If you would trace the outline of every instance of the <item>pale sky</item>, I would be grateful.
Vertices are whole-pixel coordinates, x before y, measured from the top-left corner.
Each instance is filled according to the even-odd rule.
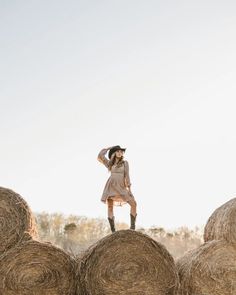
[[[104,186],[109,176],[107,169],[97,161],[97,154],[102,148],[117,145],[127,148],[124,158],[129,161],[132,190],[138,204],[137,225],[147,227],[154,225],[171,229],[181,226],[203,226],[212,212],[219,206],[236,195],[235,169],[236,165],[236,82],[236,20],[235,16],[236,6],[234,1],[155,0],[151,1],[127,0],[112,1],[58,0],[12,1],[0,0],[0,132],[1,136],[0,155],[0,185],[14,190],[22,195],[34,212],[46,211],[106,218],[107,208],[100,200]],[[115,219],[129,223],[129,205],[115,209]]]

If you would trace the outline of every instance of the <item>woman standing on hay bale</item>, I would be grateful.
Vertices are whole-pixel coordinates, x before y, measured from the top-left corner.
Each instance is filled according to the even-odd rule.
[[[122,206],[122,205],[127,203],[131,206],[130,215],[130,229],[135,230],[135,225],[137,213],[136,212],[136,208],[137,204],[133,195],[130,188],[131,186],[129,174],[129,166],[128,161],[124,160],[123,155],[126,149],[127,148],[121,148],[119,145],[111,147],[102,149],[98,155],[98,160],[106,166],[111,173],[111,174],[105,185],[102,196],[101,201],[108,204],[108,218],[110,226],[112,232],[115,232],[114,216],[113,209],[114,205]],[[105,156],[108,150],[109,150],[108,156],[109,160]]]

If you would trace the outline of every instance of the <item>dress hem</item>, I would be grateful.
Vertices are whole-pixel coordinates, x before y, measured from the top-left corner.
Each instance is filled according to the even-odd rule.
[[[127,196],[125,195],[118,195],[121,196],[121,198],[115,199],[116,195],[113,195],[105,197],[102,198],[101,201],[102,202],[105,204],[107,204],[108,200],[108,199],[112,199],[114,203],[114,205],[119,206],[120,206],[124,205],[128,203],[130,199],[134,198],[133,195],[129,194]],[[127,198],[127,200],[123,199],[122,198],[123,197],[126,198]]]

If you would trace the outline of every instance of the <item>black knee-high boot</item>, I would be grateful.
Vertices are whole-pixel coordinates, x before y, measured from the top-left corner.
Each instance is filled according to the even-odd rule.
[[[134,217],[131,213],[130,215],[130,229],[135,230],[135,225],[137,213]]]
[[[115,225],[114,221],[115,217],[114,216],[111,218],[108,217],[108,219],[112,233],[115,232]]]

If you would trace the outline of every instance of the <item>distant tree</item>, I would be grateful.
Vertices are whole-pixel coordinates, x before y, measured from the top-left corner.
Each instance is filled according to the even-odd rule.
[[[66,217],[62,214],[57,213],[51,214],[44,212],[35,214],[40,240],[44,241],[48,241],[60,247],[72,255],[81,255],[89,246],[110,233],[110,229],[108,225],[107,220],[99,218],[89,218],[85,216],[70,215]],[[172,231],[167,231],[162,227],[157,227],[153,226],[150,228],[138,228],[137,230],[145,234],[147,234],[155,240],[163,244],[175,258],[182,256],[188,250],[198,247],[203,241],[203,228],[197,227],[191,230],[187,227],[181,227]],[[126,229],[130,228],[126,223],[116,223],[117,230]]]

